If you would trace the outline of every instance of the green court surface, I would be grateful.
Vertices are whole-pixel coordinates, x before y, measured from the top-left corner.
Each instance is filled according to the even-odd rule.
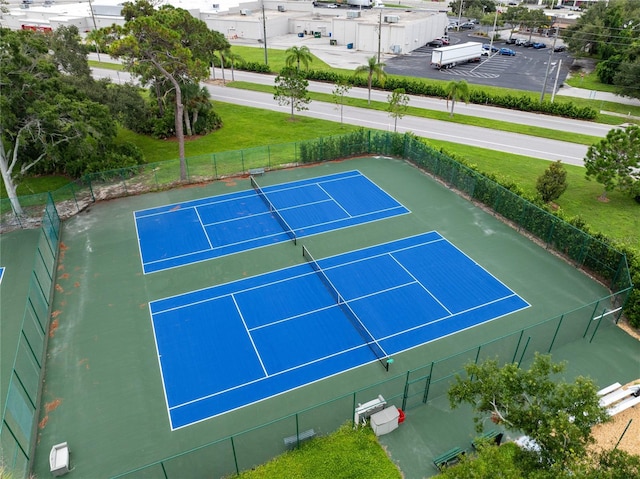
[[[363,158],[267,173],[260,181],[263,186],[357,169],[409,209],[411,214],[305,238],[303,243],[320,258],[430,231],[437,231],[531,304],[530,308],[398,355],[389,374],[378,364],[370,364],[241,409],[171,432],[168,420],[148,305],[150,301],[244,278],[304,262],[299,245],[284,243],[143,276],[133,216],[136,210],[251,188],[247,178],[235,178],[206,185],[97,203],[64,223],[53,307],[55,321],[51,327],[34,470],[38,477],[49,477],[48,456],[51,446],[67,440],[71,451],[72,477],[110,477],[240,432],[371,385],[397,375],[400,395],[405,372],[608,296],[607,289],[403,161],[380,158]],[[436,399],[425,406],[412,408],[403,427],[382,439],[409,479],[431,475],[430,462],[434,455],[450,448],[445,445],[468,439],[472,419],[462,411],[449,412],[445,402]],[[571,373],[591,374],[601,383],[632,379],[631,365],[637,350],[606,320],[591,344],[581,335],[587,325],[582,318],[569,317],[563,327],[574,331],[579,341],[557,351],[566,351]],[[235,449],[240,470],[264,461],[264,450],[292,433],[284,433],[275,440],[271,429],[244,436],[232,444],[171,461],[166,471],[162,465],[128,477],[211,477],[209,465],[214,460],[233,468]],[[313,423],[319,433],[328,433],[353,417],[353,398],[349,396],[317,412],[333,412],[323,427]],[[597,357],[601,350],[605,358],[619,354],[621,367],[614,371],[605,359],[582,372],[582,365]],[[372,387],[358,398],[373,399],[382,392]],[[210,370],[226,368],[223,356]],[[289,419],[285,431],[296,430]],[[573,357],[582,364],[573,371]],[[618,354],[606,349],[615,344]]]
[[[26,298],[35,257],[38,239],[40,232],[39,228],[31,230],[21,230],[0,235],[0,267],[6,267],[0,286],[0,411],[4,412],[5,403],[19,336],[24,314]]]

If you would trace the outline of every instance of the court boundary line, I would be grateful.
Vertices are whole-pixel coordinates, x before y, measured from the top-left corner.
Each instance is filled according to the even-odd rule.
[[[208,290],[231,285],[264,275],[265,273],[261,273],[253,276],[241,278],[223,283],[169,296],[161,298],[152,302],[164,301],[183,296],[193,294],[204,292]],[[236,294],[254,290],[261,287],[279,283],[304,276],[314,274],[314,271],[309,272],[305,271],[302,273],[255,286],[233,291]],[[444,239],[440,234],[435,231],[430,231],[403,238],[403,240],[434,233],[438,234],[439,238],[407,247],[400,248],[395,251],[404,251],[413,247],[427,245]],[[387,255],[388,251],[359,259],[345,262],[337,266],[331,266],[323,268],[325,271],[346,265],[354,264],[361,261]],[[345,252],[322,258],[322,260],[356,252],[397,242],[399,240],[392,240],[390,241]],[[192,303],[181,305],[176,307],[158,311],[159,312],[164,312],[173,310],[227,296],[229,293],[225,294]],[[287,266],[271,271],[266,274],[277,274],[292,268],[301,267],[307,263],[303,261],[293,266]]]
[[[235,294],[230,294],[232,300],[238,316],[242,322],[244,328],[248,338],[250,341],[254,350],[256,356],[259,362],[263,372],[266,377],[268,377],[268,373],[265,366],[259,351],[255,343],[253,336],[248,328],[243,314],[241,309],[237,303],[235,296]]]
[[[264,194],[292,190],[308,186],[315,186],[321,189],[334,203],[347,214],[346,218],[331,221],[327,221],[300,228],[291,229],[297,235],[302,230],[321,227],[347,220],[352,220],[375,214],[386,213],[399,209],[404,211],[394,215],[339,227],[326,231],[302,235],[301,237],[310,237],[320,234],[328,233],[410,214],[411,210],[357,169],[335,174],[283,183],[262,187]],[[225,247],[232,247],[260,239],[273,238],[283,234],[290,238],[286,231],[218,246],[165,258],[144,262],[142,252],[142,243],[137,219],[148,218],[173,212],[170,207],[187,205],[184,209],[194,209],[199,219],[208,243],[212,244],[209,236],[198,212],[197,208],[249,198],[258,197],[255,191],[250,185],[249,189],[226,194],[221,196],[239,195],[220,200],[198,203],[198,201],[216,198],[217,196],[179,202],[134,211],[133,214],[136,234],[143,275],[152,274],[228,256],[255,250],[281,243],[268,243],[239,251],[231,252],[147,272],[147,266],[153,266],[161,263],[204,253]],[[397,203],[394,207],[379,209],[369,213],[352,215],[338,202],[322,188],[319,184],[342,181],[356,178],[363,178],[369,183]],[[264,214],[272,215],[270,211],[246,216],[242,218],[235,218],[213,223],[206,223],[207,226],[221,224],[226,221],[240,220]],[[278,210],[283,211],[319,203],[320,202],[311,202]],[[165,210],[138,216],[141,212],[166,208]],[[318,182],[322,178],[327,178],[326,181]]]
[[[339,351],[295,366],[255,379],[245,383],[241,384],[197,398],[169,407],[169,410],[174,410],[208,399],[212,398],[231,391],[236,390],[249,385],[258,383],[267,379],[281,375],[307,366],[313,364],[360,349],[367,347],[365,343]],[[349,369],[354,369],[363,365],[378,361],[376,358],[371,361]],[[289,391],[305,385],[302,385],[288,390]],[[341,374],[341,372],[331,375]]]
[[[141,212],[160,209],[166,207],[171,207],[187,205],[187,208],[194,208],[200,206],[209,206],[225,202],[234,201],[238,199],[251,198],[257,195],[251,186],[249,189],[236,191],[236,192],[196,199],[166,204],[134,211],[134,218],[137,218],[136,214]],[[326,175],[319,177],[280,183],[264,187],[263,190],[275,188],[282,185],[286,185],[288,187],[274,190],[276,192],[299,188],[308,184],[303,182],[309,181],[309,185],[315,185],[311,181],[318,178],[330,178],[331,176],[344,175],[352,173],[359,173],[352,175],[346,176],[329,180],[326,182],[338,181],[344,179],[362,176],[368,179],[360,170],[350,170],[348,171],[334,174]],[[142,218],[154,216],[171,212],[173,210],[169,209],[168,210],[155,212],[148,215],[138,216]],[[199,204],[189,204],[220,197],[227,197],[220,201],[212,201]],[[375,183],[369,180],[381,190],[386,192]],[[300,186],[289,186],[292,184],[300,183]],[[387,195],[391,197],[400,204],[397,200],[387,193]]]
[[[450,336],[494,321],[501,318],[529,308],[531,304],[463,252],[450,241],[435,230],[392,241],[330,256],[322,259],[331,258],[393,243],[399,241],[435,233],[438,237],[430,240],[353,260],[324,268],[326,270],[336,269],[343,266],[388,256],[414,280],[348,300],[343,298],[344,304],[351,309],[350,303],[385,293],[391,290],[405,287],[416,284],[426,291],[448,314],[442,317],[378,338],[369,333],[375,342],[379,342],[477,310],[513,297],[519,298],[525,306],[424,342],[398,351],[393,354],[400,354]],[[429,290],[394,257],[394,253],[405,251],[436,243],[444,241],[453,246],[455,251],[470,260],[472,264],[512,293],[452,314]],[[371,361],[305,383],[202,419],[174,428],[171,416],[172,411],[269,379],[337,356],[368,347],[367,342],[361,344],[270,374],[264,364],[254,342],[252,332],[257,330],[340,306],[339,304],[333,304],[288,317],[249,329],[234,295],[311,275],[318,275],[311,267],[311,271],[253,286],[248,288],[159,311],[155,314],[163,313],[224,298],[231,297],[265,375],[256,379],[182,403],[170,406],[164,384],[164,377],[161,372],[168,415],[172,431],[204,421],[280,395],[351,370],[379,361],[375,354]],[[236,283],[264,275],[264,273],[248,278],[244,278],[191,292],[172,296],[164,299],[168,299]],[[304,262],[297,265],[285,267],[273,272],[275,273],[308,264]],[[153,313],[151,314],[153,324]]]
[[[454,314],[425,286],[420,280],[418,280],[394,255],[392,251],[388,255],[397,263],[399,267],[405,271],[408,275],[414,279],[415,283],[419,284],[422,289],[448,313],[450,315]],[[432,242],[427,244],[432,244],[436,242]],[[424,246],[423,244],[419,246]]]

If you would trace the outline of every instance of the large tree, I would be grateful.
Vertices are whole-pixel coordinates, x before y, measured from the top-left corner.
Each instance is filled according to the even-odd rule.
[[[617,188],[623,191],[630,192],[635,191],[635,187],[640,179],[640,127],[632,125],[624,129],[614,128],[598,143],[589,147],[585,160],[586,179],[594,179],[605,187],[601,199],[606,199],[607,193]]]
[[[275,89],[274,98],[281,105],[291,105],[291,120],[295,120],[294,111],[301,111],[307,109],[307,104],[311,101],[308,95],[308,82],[298,70],[290,67],[285,67],[275,79]]]
[[[519,364],[512,363],[502,366],[495,360],[487,360],[479,364],[473,363],[465,366],[466,377],[458,376],[448,393],[452,409],[463,403],[469,404],[475,412],[474,421],[479,432],[483,429],[484,420],[489,418],[507,429],[515,432],[520,431],[533,440],[538,447],[530,452],[546,467],[559,467],[574,460],[576,456],[585,456],[587,445],[593,442],[591,427],[600,422],[607,421],[609,417],[605,409],[599,405],[596,386],[589,378],[577,377],[573,383],[555,382],[552,376],[563,372],[566,365],[552,362],[550,356],[537,354],[528,370],[521,368]]]
[[[640,90],[637,86],[640,82],[640,36],[640,3],[636,0],[611,0],[606,2],[594,2],[577,20],[575,24],[563,33],[563,38],[570,51],[578,55],[588,54],[600,61],[595,72],[603,83],[613,84],[619,87],[619,92],[624,95],[640,98]]]
[[[220,33],[209,30],[204,22],[194,17],[186,10],[166,5],[156,10],[147,0],[139,0],[135,3],[126,2],[122,13],[127,21],[123,27],[113,26],[93,37],[102,42],[109,54],[116,58],[121,58],[126,69],[140,76],[143,83],[154,83],[161,86],[164,81],[169,84],[175,99],[175,132],[178,143],[180,163],[180,178],[186,180],[185,142],[184,133],[184,105],[182,95],[182,86],[186,83],[196,83],[207,78],[209,65],[216,51],[223,51],[229,48],[227,40]]]
[[[45,173],[58,172],[75,176],[86,170],[86,165],[91,162],[98,162],[110,153],[116,133],[116,126],[107,108],[88,99],[86,95],[72,84],[62,72],[70,74],[82,67],[63,68],[62,54],[49,53],[52,46],[46,36],[35,32],[0,29],[0,84],[2,88],[0,100],[0,170],[5,187],[15,213],[22,216],[23,212],[17,196],[17,187],[21,177],[31,172]],[[64,40],[59,45],[69,45]]]
[[[368,81],[368,104],[372,103],[371,102],[371,97],[372,81],[375,74],[378,81],[383,81],[386,76],[384,69],[385,63],[378,63],[375,55],[367,59],[369,60],[366,65],[361,65],[356,68],[354,73],[355,75],[366,74]]]

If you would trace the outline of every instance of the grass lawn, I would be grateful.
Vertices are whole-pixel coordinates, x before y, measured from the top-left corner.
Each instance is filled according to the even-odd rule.
[[[495,120],[489,121],[485,118],[455,114],[452,118],[448,112],[438,111],[408,106],[407,115],[481,127],[485,127],[489,124],[492,130],[505,131],[539,137],[548,138],[580,144],[589,145],[601,141],[599,137],[522,124]],[[367,100],[349,97],[345,97],[344,105],[353,107],[366,108],[382,111],[387,111],[388,103],[373,101],[368,105]],[[237,81],[228,83],[227,86],[236,88],[270,93],[274,93],[274,86]],[[330,103],[334,102],[332,94],[309,92],[309,96],[312,100]]]
[[[209,135],[188,140],[186,146],[186,156],[196,156],[208,153],[286,143],[349,132],[357,127],[300,116],[293,123],[287,114],[216,102],[214,107],[224,120],[224,128]],[[596,200],[603,190],[599,184],[585,179],[583,168],[567,165],[569,189],[556,203],[571,217],[580,217],[595,230],[625,243],[638,245],[640,238],[638,207],[633,200],[617,192],[611,193],[607,203]],[[478,166],[480,170],[517,183],[531,193],[535,193],[535,181],[548,165],[546,161],[452,143],[432,141],[433,145],[461,157]],[[177,158],[177,145],[175,140],[157,140],[120,129],[119,139],[131,141],[140,147],[148,163]],[[489,122],[492,129],[509,131],[585,144],[590,144],[598,140],[593,137],[542,128],[526,127],[505,122]],[[62,177],[26,178],[19,187],[19,195],[53,190],[67,183],[69,179]],[[429,118],[473,125],[487,126],[487,120],[461,115],[450,118],[447,113],[410,108],[409,114]],[[580,105],[600,105],[610,111],[640,115],[640,108],[577,98],[570,100]],[[233,51],[248,61],[264,62],[264,51],[260,48],[234,46]],[[269,63],[273,71],[285,65],[285,50],[268,49]],[[270,91],[272,86],[257,86],[235,81],[234,87]],[[347,98],[347,105],[366,107],[366,100]],[[332,101],[332,95],[312,93],[312,98],[319,101]],[[311,68],[331,68],[315,57]],[[373,102],[371,108],[386,110],[387,103]],[[504,88],[472,87],[499,92],[505,94]],[[0,196],[5,197],[4,188],[0,184]],[[621,122],[620,118],[611,117],[607,120]]]
[[[360,479],[400,479],[402,475],[395,465],[390,461],[385,452],[377,441],[373,431],[369,428],[360,428],[354,431],[349,424],[342,427],[336,432],[328,436],[312,440],[302,445],[300,449],[289,452],[267,463],[233,477],[241,479],[270,479],[274,478],[303,479],[311,478],[318,479],[337,479],[341,478]]]

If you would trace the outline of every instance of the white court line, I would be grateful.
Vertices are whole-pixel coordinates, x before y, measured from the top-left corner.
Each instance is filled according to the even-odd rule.
[[[291,316],[286,317],[270,323],[261,324],[252,328],[249,328],[249,331],[255,331],[286,322],[297,319],[314,314],[320,312],[332,309],[338,306],[335,302],[329,305],[321,308],[317,308],[313,310],[306,311],[306,312]]]
[[[319,184],[317,184],[317,185],[341,210],[350,218],[353,216],[327,191]]]
[[[248,337],[252,345],[256,355],[264,373],[265,377],[268,377],[269,375],[263,362],[260,354],[247,325],[241,310],[238,305],[234,294],[230,294],[231,298],[233,302],[237,312],[242,322]]]
[[[497,303],[509,298],[516,296],[523,299],[515,293],[503,297],[495,299],[486,303],[480,304],[462,311],[439,318],[429,322],[414,326],[405,330],[401,331],[395,333],[379,339],[381,341],[407,333],[421,328],[425,326],[435,324],[475,310],[477,310],[489,305]],[[469,329],[504,316],[504,315],[483,321],[480,323],[474,324],[465,329]],[[511,314],[531,306],[527,302],[523,300],[528,305],[524,308],[517,309],[504,314]],[[465,330],[464,329],[454,331],[451,335]],[[436,339],[440,339],[447,335],[435,338]],[[414,347],[420,346],[422,343],[415,346]]]
[[[205,226],[202,221],[202,219],[198,210],[198,207],[195,207],[194,209],[199,221],[203,233],[207,239],[207,241],[209,245],[209,250],[215,249],[208,234]]]
[[[391,252],[386,252],[350,261],[326,268],[322,268],[326,271],[348,265],[388,255],[395,252],[404,251],[418,246],[422,246],[444,240],[439,234],[439,237],[433,240],[410,246],[397,249]],[[315,271],[310,271],[269,282],[235,291],[233,294],[238,294],[259,289],[310,275],[316,275]],[[213,297],[190,303],[185,304],[162,310],[157,311],[156,314],[173,311],[179,309],[188,307],[195,305],[204,303],[229,296],[230,293]],[[211,287],[207,287],[181,294],[166,297],[161,299],[163,301],[191,294],[199,293],[210,289],[214,289],[222,286],[245,281],[246,277],[238,280]],[[291,268],[289,266],[272,272],[275,273]],[[398,240],[394,240],[385,244],[389,244]],[[424,235],[423,233],[413,237]],[[369,247],[361,249],[368,249]]]
[[[157,337],[153,312],[152,314],[150,303],[148,305],[150,314],[152,330],[153,330],[153,335],[156,352],[156,356],[157,356],[162,387],[165,400],[165,405],[167,409],[167,416],[171,422],[171,416],[170,412],[171,408],[169,405],[169,400],[165,384],[165,380],[163,370]]]
[[[423,290],[437,302],[447,313],[452,314],[450,310],[433,294],[429,290],[429,289],[416,278],[391,252],[389,255],[405,272],[415,280],[415,282],[419,284]]]
[[[286,233],[283,231],[267,235],[252,238],[234,243],[230,243],[220,246],[208,249],[203,249],[183,254],[146,262],[143,264],[146,266],[181,258],[186,258],[190,256],[225,247],[230,247],[252,242],[261,239],[272,238]],[[214,258],[207,258],[202,260],[182,264],[168,268],[164,268],[160,271],[164,271],[166,270],[198,263],[203,261],[207,261]],[[236,251],[227,254],[226,255],[239,253]],[[270,244],[262,245],[259,247],[270,246]],[[218,256],[217,258],[222,256]]]
[[[233,194],[238,194],[238,196],[231,198],[213,200],[221,195],[211,197],[168,204],[141,210],[134,211],[134,218],[146,218],[198,207],[205,206],[210,206],[229,202],[233,202],[244,199],[253,197],[254,195],[253,190],[244,190]],[[180,205],[179,209],[170,209],[162,211],[158,211],[147,215],[135,216],[137,213],[141,213],[162,208],[176,207]],[[204,201],[203,203],[194,204],[200,201]],[[210,199],[212,201],[204,202]]]
[[[351,348],[349,348],[323,357],[274,373],[263,378],[259,378],[236,386],[207,395],[179,404],[170,407],[170,410],[176,409],[188,405],[217,396],[224,393],[257,383],[271,377],[275,377],[325,360],[331,358],[336,357],[349,352],[368,347],[365,343]],[[282,392],[286,392],[307,385],[306,383],[303,385]],[[340,374],[345,371],[342,371],[335,374]],[[319,380],[326,378],[324,377]]]

